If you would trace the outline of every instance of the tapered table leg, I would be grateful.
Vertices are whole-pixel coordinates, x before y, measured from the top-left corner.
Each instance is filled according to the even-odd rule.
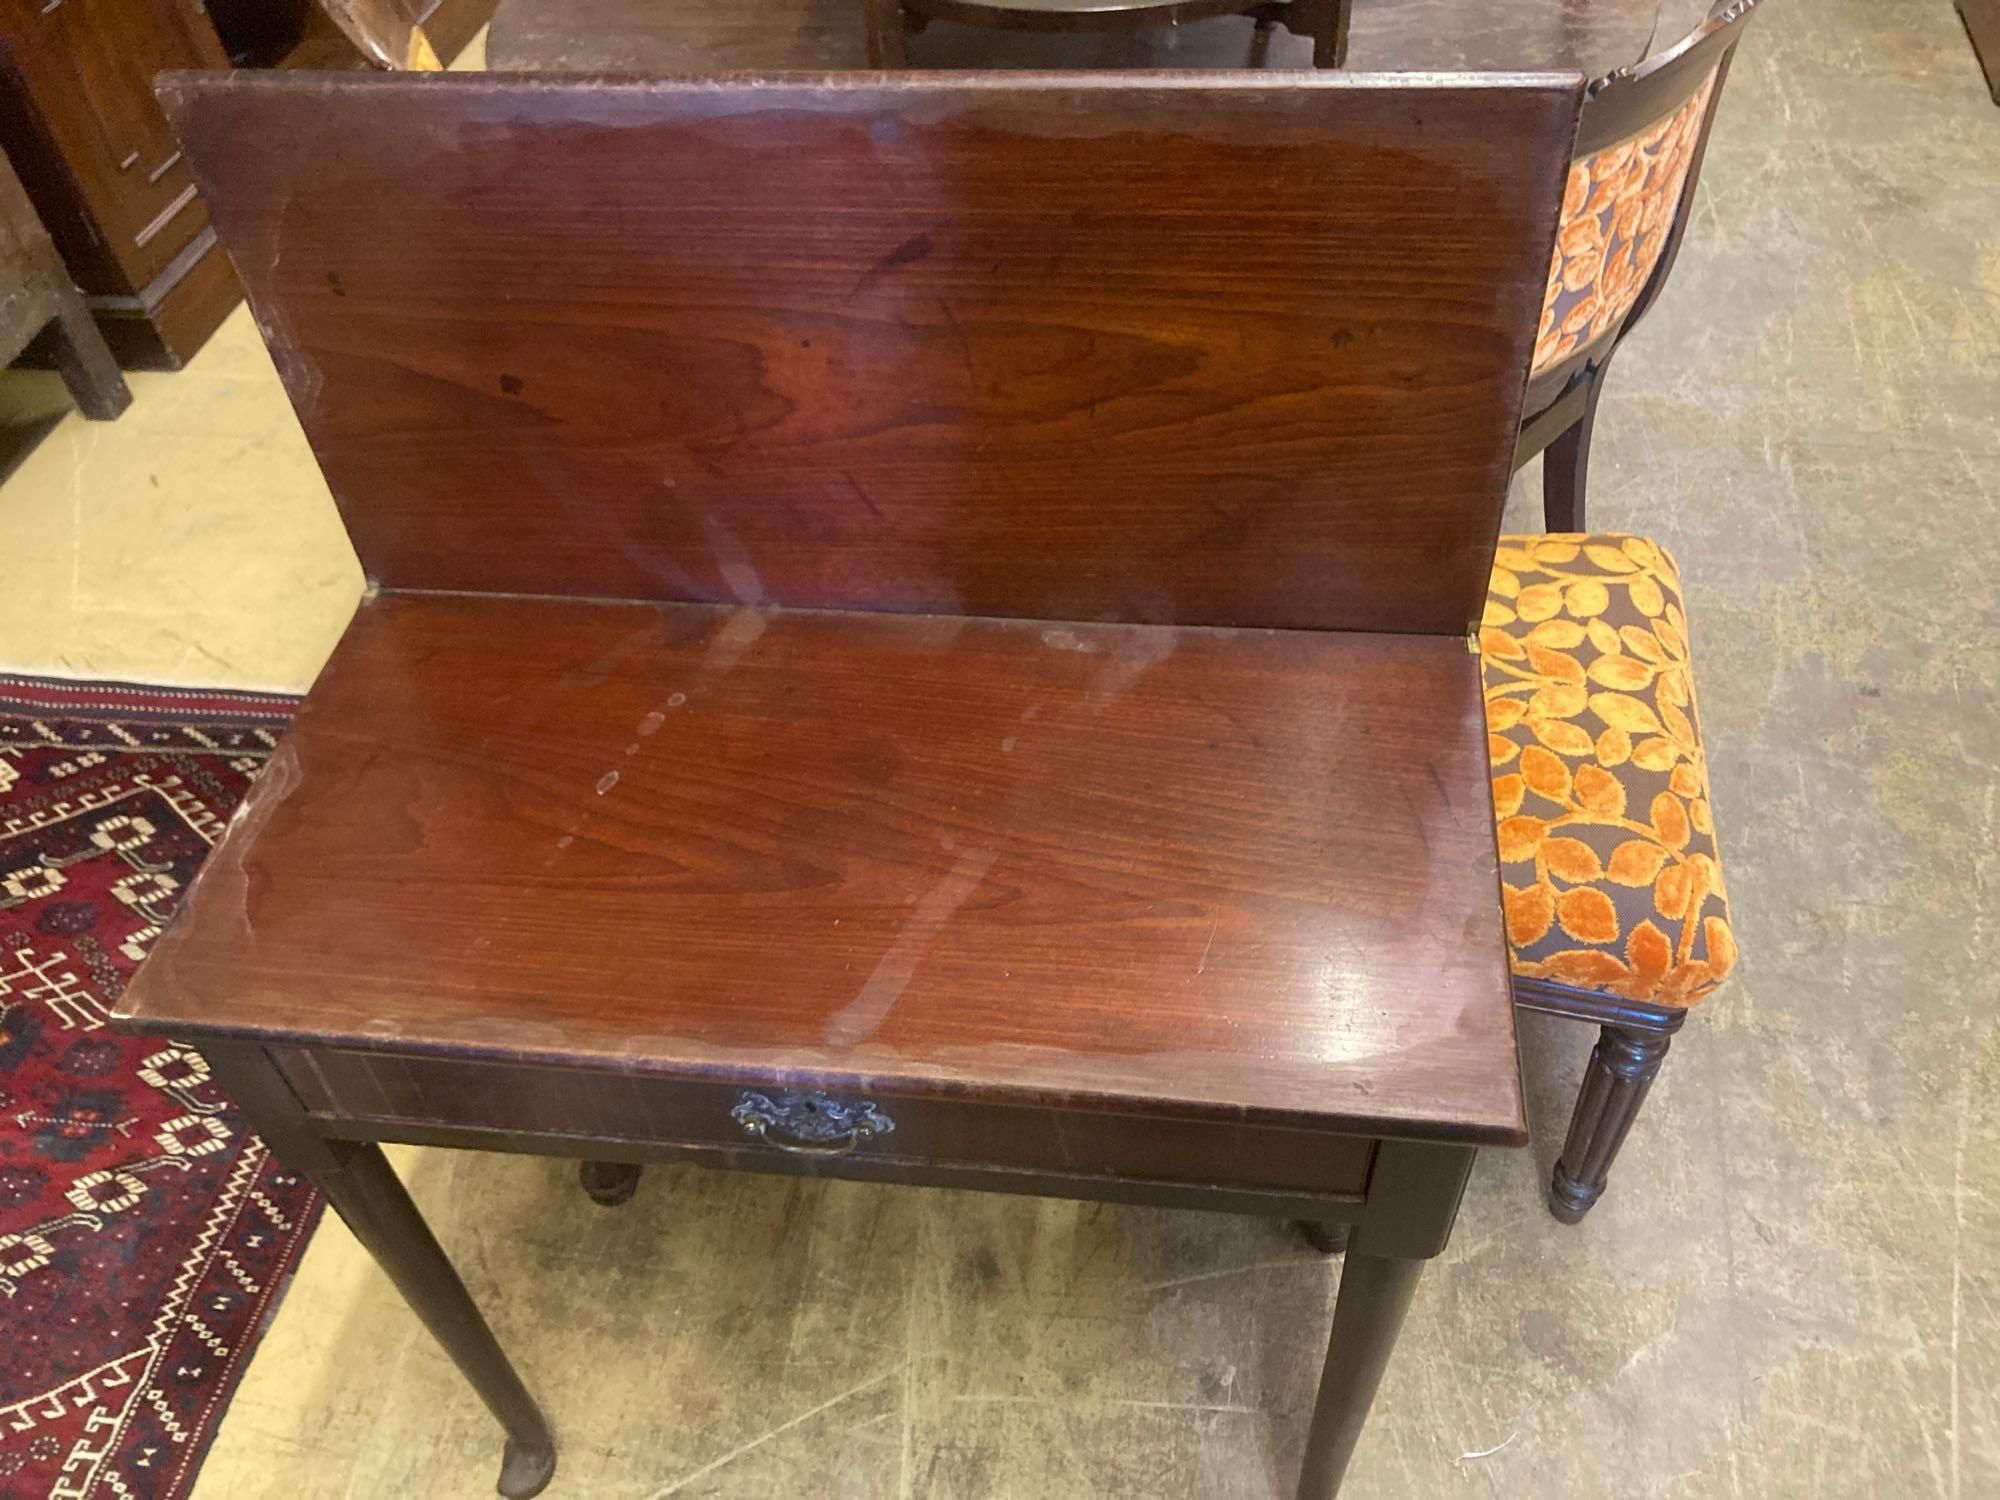
[[[309,1176],[501,1424],[507,1438],[497,1489],[510,1500],[528,1500],[548,1486],[556,1467],[556,1448],[551,1431],[459,1276],[376,1144],[327,1139],[320,1135],[275,1065],[260,1048],[218,1044],[203,1048],[218,1080],[280,1160]]]
[[[431,1334],[438,1340],[505,1430],[507,1438],[498,1491],[511,1500],[525,1500],[540,1493],[553,1476],[556,1460],[554,1441],[546,1422],[456,1272],[380,1150],[374,1145],[331,1141],[327,1145],[339,1165],[310,1173],[330,1204],[380,1266]]]
[[[1361,1254],[1349,1249],[1342,1271],[1328,1352],[1309,1432],[1298,1490],[1298,1500],[1330,1500],[1337,1493],[1417,1285],[1424,1261]]]

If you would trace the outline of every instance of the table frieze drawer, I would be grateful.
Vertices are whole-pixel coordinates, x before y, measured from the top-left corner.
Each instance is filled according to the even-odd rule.
[[[1298,1192],[1359,1195],[1366,1187],[1371,1147],[1366,1139],[1245,1123],[1230,1126],[1102,1110],[1043,1108],[861,1090],[700,1082],[603,1071],[457,1060],[376,1052],[271,1048],[272,1055],[310,1113],[330,1121],[415,1122],[525,1135],[577,1136],[810,1157],[859,1157],[1200,1184],[1219,1181]]]

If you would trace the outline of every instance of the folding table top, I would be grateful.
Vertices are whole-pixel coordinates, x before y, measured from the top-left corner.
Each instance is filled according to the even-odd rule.
[[[1079,624],[698,606],[384,595],[367,603],[121,1009],[149,1031],[301,1038],[460,1055],[523,1057],[750,1081],[786,1078],[1045,1100],[1090,1098],[1220,1116],[1380,1122],[1403,1133],[1515,1140],[1521,1124],[1476,666],[1462,641],[1441,637]]]
[[[1478,1141],[1523,1139],[1477,668],[1463,636],[1484,595],[1577,98],[1577,80],[1065,75],[605,82],[178,78],[164,94],[375,589],[120,1011],[127,1025],[196,1037],[268,1038],[732,1080],[845,1084]]]

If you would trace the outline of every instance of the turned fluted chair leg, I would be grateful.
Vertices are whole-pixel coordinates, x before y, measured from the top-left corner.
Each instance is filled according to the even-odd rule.
[[[1608,1172],[1664,1060],[1672,1039],[1671,1034],[1605,1025],[1593,1052],[1581,1087],[1564,1149],[1553,1171],[1548,1201],[1553,1215],[1564,1223],[1578,1223],[1602,1195]]]
[[[584,1161],[579,1167],[579,1181],[584,1191],[595,1203],[605,1207],[616,1207],[630,1200],[636,1192],[643,1168],[636,1164],[602,1161]]]

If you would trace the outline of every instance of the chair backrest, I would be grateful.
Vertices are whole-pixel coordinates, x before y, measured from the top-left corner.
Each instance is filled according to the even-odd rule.
[[[1460,632],[1482,607],[1580,84],[1557,76],[1427,80],[1209,75],[852,75],[650,81],[470,77],[169,75],[162,94],[370,578],[384,587],[1210,625]]]
[[[1602,356],[1646,312],[1668,273],[1685,226],[1721,86],[1756,0],[1724,0],[1713,7],[1702,24],[1667,51],[1595,81],[1586,92],[1538,329],[1532,369],[1539,389],[1559,385],[1577,368]]]

